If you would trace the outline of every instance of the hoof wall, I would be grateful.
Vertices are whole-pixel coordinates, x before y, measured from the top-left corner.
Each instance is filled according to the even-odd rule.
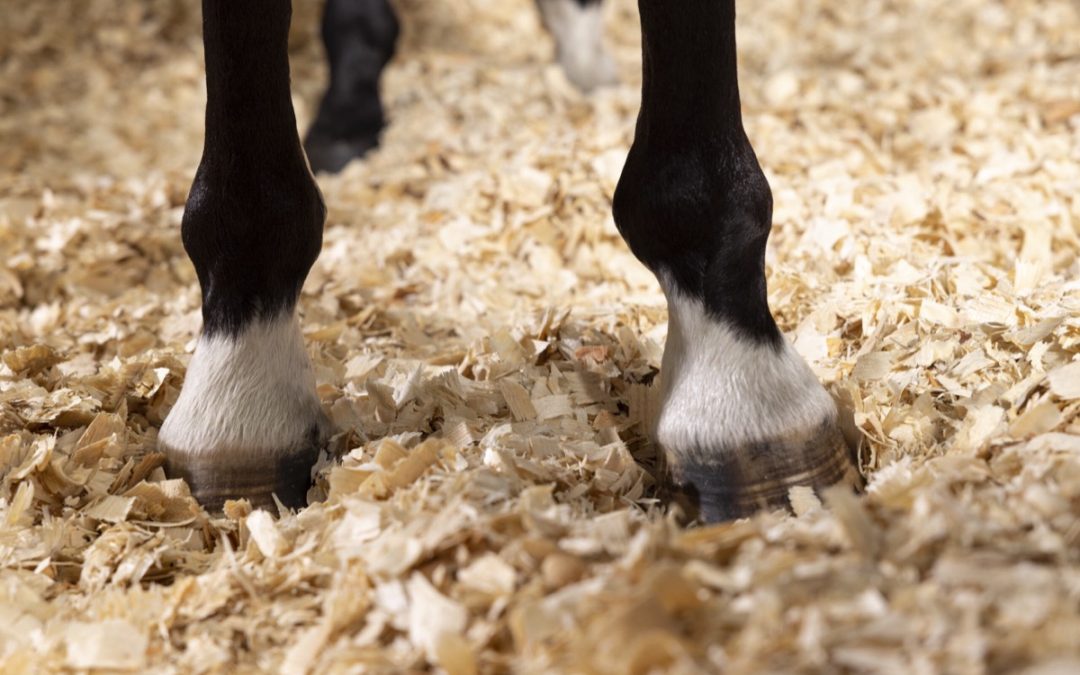
[[[284,506],[295,509],[307,506],[307,492],[311,485],[311,470],[318,456],[318,446],[313,444],[297,451],[277,456],[248,451],[233,453],[223,452],[194,456],[179,456],[166,448],[166,474],[171,478],[182,478],[187,482],[194,497],[207,511],[220,512],[227,500],[247,499],[254,508],[272,509],[275,505],[274,495]]]
[[[667,500],[679,504],[691,519],[715,523],[751,516],[763,509],[790,509],[789,492],[792,487],[807,486],[818,492],[833,485],[849,485],[854,490],[861,489],[863,483],[854,454],[847,446],[840,430],[834,421],[830,420],[809,431],[775,439],[713,450],[701,449],[678,458],[668,456],[663,487]]]

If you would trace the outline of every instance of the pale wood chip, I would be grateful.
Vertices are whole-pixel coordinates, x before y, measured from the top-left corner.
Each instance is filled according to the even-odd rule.
[[[1050,385],[1050,390],[1059,397],[1066,400],[1073,400],[1080,399],[1080,360],[1057,368],[1048,373],[1048,378]]]

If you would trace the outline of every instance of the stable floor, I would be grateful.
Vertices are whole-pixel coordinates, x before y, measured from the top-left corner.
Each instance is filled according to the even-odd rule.
[[[633,132],[640,79],[637,19],[630,0],[607,3],[608,35],[624,84],[584,98],[563,79],[529,0],[403,0],[407,34],[383,84],[392,122],[379,151],[320,182],[330,209],[323,252],[305,286],[301,309],[323,403],[338,429],[306,510],[270,515],[233,502],[222,517],[201,511],[180,481],[165,481],[154,437],[181,386],[200,323],[197,282],[180,244],[178,221],[202,143],[203,83],[198,6],[184,0],[57,0],[6,8],[0,33],[0,672],[104,668],[183,672],[543,672],[688,672],[1063,673],[1080,670],[1080,5],[1066,0],[908,0],[743,2],[739,22],[741,78],[747,128],[774,190],[776,219],[768,257],[770,300],[780,324],[847,412],[870,486],[861,500],[792,491],[793,512],[686,530],[655,504],[646,432],[665,333],[664,299],[651,275],[629,253],[610,220],[610,199]],[[324,80],[316,2],[297,0],[292,49],[295,103],[302,127],[310,119]]]

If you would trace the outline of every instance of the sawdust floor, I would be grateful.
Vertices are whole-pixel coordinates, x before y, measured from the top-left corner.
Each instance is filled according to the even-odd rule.
[[[392,123],[381,150],[321,184],[330,207],[324,250],[305,287],[301,309],[325,407],[340,429],[306,510],[274,516],[233,503],[225,517],[209,517],[161,470],[154,435],[178,392],[200,323],[196,279],[178,241],[182,204],[201,147],[203,86],[197,3],[60,0],[7,7],[0,28],[0,666],[4,673],[103,668],[173,671],[377,672],[440,667],[449,672],[644,672],[650,668],[740,672],[1078,672],[1080,659],[1080,41],[1075,3],[951,0],[746,3],[740,17],[741,72],[748,129],[774,188],[776,222],[769,253],[770,298],[783,328],[848,411],[860,437],[869,490],[862,500],[792,495],[796,517],[778,513],[716,527],[680,529],[651,500],[652,450],[643,439],[665,332],[663,296],[617,236],[608,211],[636,114],[639,59],[635,10],[628,0],[608,5],[609,31],[625,84],[586,99],[567,86],[527,0],[409,0],[406,45],[384,81]],[[295,107],[306,125],[324,78],[314,3],[299,3],[293,45]]]

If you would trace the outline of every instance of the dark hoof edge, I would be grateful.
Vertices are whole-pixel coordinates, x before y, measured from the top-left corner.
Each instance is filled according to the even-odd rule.
[[[846,484],[857,490],[864,484],[857,468],[857,461],[834,420],[825,420],[817,427],[805,432],[736,447],[696,451],[680,461],[669,457],[665,468],[664,497],[682,507],[688,518],[715,523],[751,516],[765,509],[790,509],[789,489],[796,486],[809,486],[818,492],[833,485]]]
[[[353,138],[338,138],[312,131],[304,142],[304,146],[312,172],[316,173],[320,172],[335,173],[340,172],[350,161],[363,157],[378,144],[378,134]]]
[[[311,443],[290,453],[275,457],[268,457],[257,452],[232,453],[221,451],[203,456],[177,456],[166,450],[165,474],[170,478],[182,478],[187,482],[195,499],[209,512],[220,512],[227,500],[247,499],[253,507],[271,510],[275,507],[274,494],[285,507],[296,509],[307,507],[307,492],[311,485],[311,469],[317,460],[319,449],[317,444]]]

